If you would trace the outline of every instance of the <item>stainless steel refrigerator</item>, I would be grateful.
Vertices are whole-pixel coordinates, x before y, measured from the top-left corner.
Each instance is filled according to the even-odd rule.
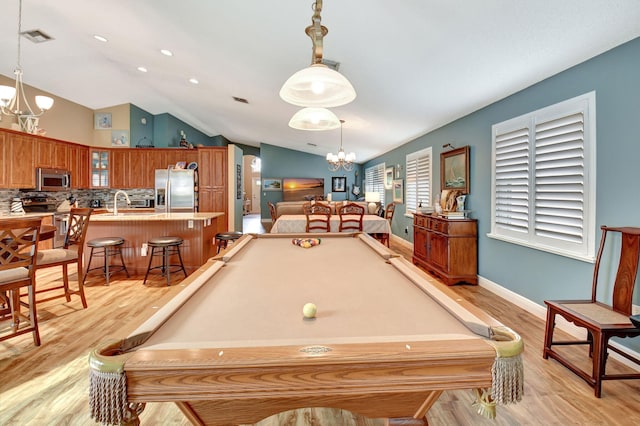
[[[188,169],[155,169],[155,208],[157,211],[170,212],[193,212],[197,210],[197,195],[195,189],[195,175],[194,170]]]

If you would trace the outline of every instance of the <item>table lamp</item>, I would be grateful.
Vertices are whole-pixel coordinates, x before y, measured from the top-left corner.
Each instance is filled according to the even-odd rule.
[[[380,202],[380,194],[377,192],[365,192],[365,201],[370,204],[368,204],[368,208],[369,214],[374,214],[376,213],[378,209],[378,205]]]

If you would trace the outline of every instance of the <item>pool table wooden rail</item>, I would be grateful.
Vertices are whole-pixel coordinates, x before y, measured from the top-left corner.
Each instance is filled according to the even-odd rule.
[[[223,424],[254,423],[271,415],[294,408],[317,406],[346,409],[370,417],[412,417],[423,418],[426,413],[425,402],[432,398],[434,403],[442,390],[485,388],[492,386],[491,368],[495,358],[495,350],[481,340],[462,339],[456,349],[452,350],[451,342],[434,340],[360,344],[330,344],[319,347],[282,346],[255,348],[250,347],[182,350],[159,350],[134,353],[127,359],[127,390],[129,403],[156,401],[181,401],[177,403],[194,424]],[[305,348],[318,348],[319,354],[304,352]]]

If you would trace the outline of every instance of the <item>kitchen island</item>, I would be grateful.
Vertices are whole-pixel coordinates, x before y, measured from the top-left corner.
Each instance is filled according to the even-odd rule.
[[[194,271],[216,254],[214,241],[216,233],[226,231],[227,226],[224,213],[218,212],[177,213],[133,212],[129,211],[116,215],[112,213],[94,214],[90,217],[90,221],[85,242],[95,238],[108,237],[121,237],[125,239],[123,250],[124,261],[130,273],[139,274],[144,274],[148,265],[150,252],[143,255],[143,247],[151,238],[165,236],[174,236],[182,238],[184,242],[180,248],[185,268],[189,274]],[[86,269],[89,258],[90,248],[85,246],[84,255],[84,264]],[[93,266],[97,266],[102,259],[93,259]]]

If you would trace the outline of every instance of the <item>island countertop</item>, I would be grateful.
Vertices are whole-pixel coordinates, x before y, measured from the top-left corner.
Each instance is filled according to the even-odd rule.
[[[190,220],[197,221],[206,221],[224,216],[224,213],[220,212],[192,212],[184,213],[138,212],[134,212],[129,211],[116,214],[110,213],[92,214],[89,221],[94,222],[117,222],[140,221],[186,221]]]
[[[92,239],[117,236],[122,237],[125,241],[122,247],[122,252],[126,266],[130,273],[145,274],[148,265],[150,253],[145,247],[151,239],[163,236],[179,237],[183,239],[180,249],[184,265],[188,273],[193,272],[202,265],[210,258],[216,255],[215,235],[219,232],[227,231],[226,214],[219,212],[163,213],[150,211],[142,212],[128,210],[122,212],[115,216],[111,212],[92,214],[85,239],[85,267],[91,250],[86,244]],[[163,278],[158,279],[162,283]]]

